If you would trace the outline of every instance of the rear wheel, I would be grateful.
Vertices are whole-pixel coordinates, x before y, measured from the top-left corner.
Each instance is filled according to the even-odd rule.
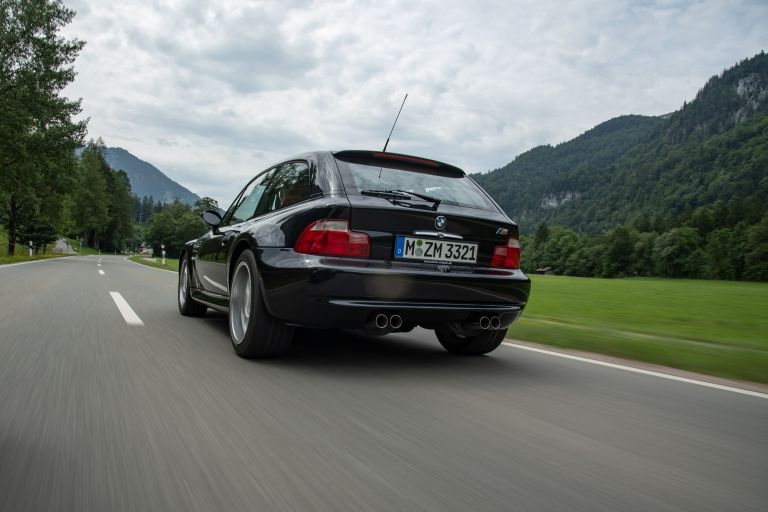
[[[496,349],[502,342],[506,333],[506,329],[484,331],[480,334],[472,336],[463,336],[455,333],[449,329],[436,329],[435,332],[438,339],[442,346],[448,351],[455,354],[464,355],[480,355],[488,353]]]
[[[258,280],[256,262],[253,253],[249,250],[245,250],[236,261],[230,289],[230,300],[229,323],[231,339],[235,352],[240,356],[245,358],[266,357],[275,357],[287,351],[293,338],[294,328],[287,326],[282,322],[270,315],[265,306]]]
[[[204,315],[207,309],[205,305],[195,301],[191,296],[191,270],[189,264],[188,259],[185,255],[181,260],[179,269],[178,290],[177,294],[179,311],[182,315],[187,316],[199,317]]]

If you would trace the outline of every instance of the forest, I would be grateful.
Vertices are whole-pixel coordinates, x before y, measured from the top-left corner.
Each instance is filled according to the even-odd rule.
[[[659,117],[623,116],[603,123],[572,140],[556,146],[540,146],[520,155],[512,163],[488,173],[472,175],[519,225],[524,237],[523,265],[529,270],[548,267],[557,274],[606,277],[639,275],[675,277],[768,280],[768,56],[761,53],[710,79],[694,100],[672,114]]]

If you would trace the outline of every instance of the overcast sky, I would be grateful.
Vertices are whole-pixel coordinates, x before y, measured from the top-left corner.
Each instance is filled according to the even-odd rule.
[[[90,117],[89,137],[102,137],[108,146],[120,146],[154,165],[195,193],[214,197],[227,205],[249,177],[274,162],[300,152],[317,149],[381,149],[405,91],[410,94],[388,149],[443,160],[472,172],[498,168],[533,146],[563,142],[612,117],[624,114],[659,115],[678,109],[685,100],[691,100],[709,77],[762,50],[768,50],[768,1],[528,1],[304,1],[254,2],[238,1],[190,2],[64,0],[79,13],[65,32],[88,42],[76,63],[78,77],[65,94],[83,98],[84,116]]]

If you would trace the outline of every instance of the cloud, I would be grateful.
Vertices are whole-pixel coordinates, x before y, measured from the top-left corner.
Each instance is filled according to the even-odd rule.
[[[691,98],[710,76],[768,47],[768,5],[763,1],[588,1],[584,2],[496,1],[413,1],[179,2],[79,2],[71,4],[79,13],[67,32],[88,42],[76,65],[79,76],[66,93],[84,99],[84,115],[90,117],[90,135],[103,137],[108,145],[120,145],[151,162],[200,195],[211,195],[224,202],[229,202],[249,176],[277,160],[311,149],[381,148],[406,90],[410,95],[389,147],[393,150],[436,158],[475,171],[499,167],[535,145],[565,141],[611,117],[629,113],[654,115],[670,112]]]

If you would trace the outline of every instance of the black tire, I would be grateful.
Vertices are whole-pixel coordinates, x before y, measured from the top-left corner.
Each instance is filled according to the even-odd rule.
[[[235,263],[230,290],[230,301],[229,322],[230,336],[235,353],[244,358],[263,358],[279,356],[288,350],[293,339],[294,329],[270,315],[265,305],[260,286],[256,262],[252,251],[246,249]]]
[[[203,316],[206,312],[207,306],[196,301],[191,296],[191,277],[188,258],[185,255],[180,262],[178,281],[177,301],[179,310],[182,315],[187,316],[198,317]]]
[[[436,329],[435,332],[438,339],[442,346],[448,351],[455,354],[464,355],[480,355],[488,353],[498,348],[504,339],[506,333],[506,329],[485,331],[480,334],[473,336],[459,336],[449,329]]]

